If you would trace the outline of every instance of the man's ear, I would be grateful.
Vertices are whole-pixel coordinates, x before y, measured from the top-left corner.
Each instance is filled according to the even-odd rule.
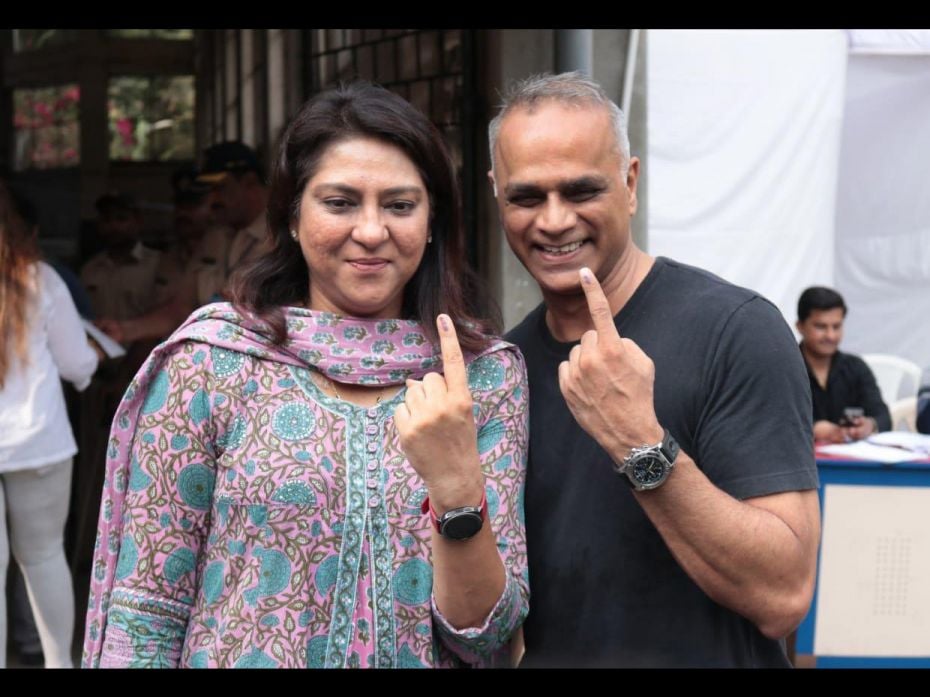
[[[493,194],[496,199],[498,195],[496,180],[494,174],[493,169],[488,171],[487,175],[492,186]]]

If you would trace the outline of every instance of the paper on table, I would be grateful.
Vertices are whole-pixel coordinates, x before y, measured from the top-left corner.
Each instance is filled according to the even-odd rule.
[[[930,435],[919,434],[907,431],[890,431],[873,435],[868,438],[868,442],[878,445],[895,446],[908,449],[921,454],[930,454]]]
[[[89,321],[83,318],[82,322],[86,331],[97,343],[104,352],[110,358],[117,358],[126,355],[126,351],[122,346],[100,330]]]
[[[865,441],[859,441],[855,443],[818,446],[818,453],[834,454],[846,457],[890,464],[915,460],[921,458],[920,454],[899,448],[873,444]]]

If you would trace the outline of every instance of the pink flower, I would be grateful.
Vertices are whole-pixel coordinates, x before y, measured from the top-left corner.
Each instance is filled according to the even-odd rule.
[[[135,139],[133,133],[133,126],[131,118],[122,118],[116,120],[116,129],[121,138],[123,145],[130,146],[135,145]]]

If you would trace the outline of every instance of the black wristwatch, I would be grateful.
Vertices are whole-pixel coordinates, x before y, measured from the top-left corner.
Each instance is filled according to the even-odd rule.
[[[487,516],[487,499],[485,491],[480,502],[477,507],[468,506],[453,508],[438,517],[427,496],[424,501],[421,509],[424,514],[429,512],[432,521],[438,532],[447,539],[461,541],[469,539],[480,531]]]
[[[624,475],[625,479],[632,488],[639,491],[650,490],[660,487],[669,477],[680,449],[679,444],[665,428],[662,441],[654,445],[646,445],[632,449],[628,456],[615,468],[618,474]]]

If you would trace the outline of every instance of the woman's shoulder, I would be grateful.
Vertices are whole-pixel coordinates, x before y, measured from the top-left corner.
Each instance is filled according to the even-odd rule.
[[[489,343],[482,351],[466,359],[469,385],[472,390],[486,393],[495,391],[524,382],[526,373],[525,363],[520,348],[500,337],[489,337]]]

